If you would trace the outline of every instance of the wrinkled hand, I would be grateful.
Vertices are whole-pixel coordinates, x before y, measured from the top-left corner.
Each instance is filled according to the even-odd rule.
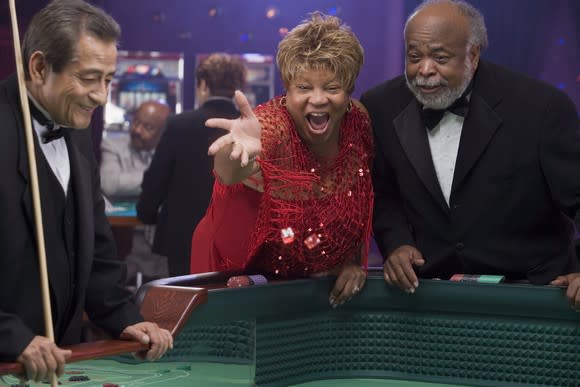
[[[242,168],[248,165],[249,161],[261,153],[261,127],[245,95],[237,90],[234,97],[242,115],[238,119],[232,120],[220,118],[213,118],[206,121],[206,126],[228,130],[229,133],[219,138],[211,144],[208,150],[208,154],[213,156],[222,150],[226,151],[231,148],[229,158],[232,160],[240,160],[240,165]]]
[[[360,264],[353,262],[348,262],[337,269],[338,275],[329,297],[329,302],[332,307],[336,307],[350,300],[363,289],[366,281],[366,272],[361,268]]]
[[[22,381],[31,380],[38,382],[49,380],[51,374],[55,372],[57,376],[61,376],[64,372],[64,368],[67,360],[71,357],[72,351],[59,348],[56,344],[46,337],[36,335],[16,360],[24,365],[25,371],[25,375],[17,375]]]
[[[146,322],[142,322],[126,327],[119,337],[123,339],[138,341],[144,344],[150,344],[149,350],[141,352],[135,354],[135,356],[143,360],[147,360],[152,361],[157,360],[163,356],[168,350],[173,348],[173,338],[171,334],[168,330],[159,328],[156,323]]]
[[[551,285],[567,287],[566,294],[571,307],[577,311],[580,311],[580,273],[570,273],[570,274],[559,276],[554,280],[550,283]]]
[[[414,293],[419,284],[413,266],[422,266],[425,262],[423,257],[420,251],[414,247],[409,245],[402,245],[391,253],[385,262],[384,267],[384,277],[386,282],[390,285],[396,286],[408,293]]]

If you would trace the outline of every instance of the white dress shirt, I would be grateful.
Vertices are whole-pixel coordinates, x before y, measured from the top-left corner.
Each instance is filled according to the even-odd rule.
[[[426,129],[427,131],[430,148],[437,177],[446,202],[449,205],[450,196],[459,144],[464,121],[464,117],[446,111],[438,125],[431,130]]]
[[[43,154],[60,184],[66,197],[70,176],[70,164],[68,151],[65,139],[63,138],[56,139],[46,144],[42,142],[42,135],[49,130],[34,119],[33,120],[34,128]],[[47,113],[29,94],[29,98],[42,113],[47,117],[50,117]],[[57,124],[54,129],[59,127]]]

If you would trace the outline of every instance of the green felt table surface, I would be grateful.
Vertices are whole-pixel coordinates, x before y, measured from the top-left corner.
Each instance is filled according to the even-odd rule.
[[[106,383],[112,383],[127,387],[152,386],[182,387],[197,386],[209,387],[254,386],[252,367],[235,364],[228,364],[197,362],[174,362],[128,363],[117,360],[110,360],[90,360],[68,365],[65,370],[65,374],[59,380],[61,386],[101,387]],[[425,382],[378,379],[348,378],[350,379],[336,379],[320,380],[291,385],[298,387],[368,387],[390,386],[395,387],[444,387],[450,385]],[[18,384],[18,379],[13,376],[6,375],[0,378],[1,385],[10,386]],[[68,381],[73,376],[85,376],[90,379],[86,381]],[[46,387],[47,383],[38,383],[28,382],[29,387]]]
[[[116,360],[89,360],[67,365],[65,373],[59,380],[62,386],[102,387],[104,383],[112,383],[127,387],[148,386],[165,386],[169,387],[204,386],[212,387],[233,386],[251,386],[253,377],[251,368],[242,365],[232,364],[177,362],[165,362],[127,363]],[[18,378],[6,375],[0,378],[2,385],[10,386],[18,383]],[[86,381],[69,381],[70,377],[85,376],[90,379]],[[28,382],[29,386],[47,387],[46,383],[36,383]]]

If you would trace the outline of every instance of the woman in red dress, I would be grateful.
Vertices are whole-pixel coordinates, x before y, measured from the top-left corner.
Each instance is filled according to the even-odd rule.
[[[369,118],[363,106],[349,98],[363,61],[363,50],[354,34],[337,18],[316,13],[295,28],[278,45],[277,62],[287,93],[252,110],[243,94],[238,91],[235,97],[242,116],[236,120],[212,119],[207,121],[207,126],[223,128],[229,131],[210,146],[209,153],[214,156],[214,170],[217,177],[211,202],[207,212],[193,234],[192,243],[191,269],[193,273],[243,268],[275,278],[295,278],[334,273],[338,277],[328,300],[334,307],[347,301],[364,286],[373,197],[370,174],[373,152]]]

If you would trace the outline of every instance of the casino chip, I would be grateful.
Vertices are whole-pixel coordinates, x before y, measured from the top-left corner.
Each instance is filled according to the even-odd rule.
[[[114,383],[105,383],[101,386],[104,387],[119,387],[119,385]]]
[[[228,279],[227,284],[227,288],[233,288],[249,286],[254,285],[263,285],[268,283],[268,280],[262,275],[242,275],[238,276],[233,276]]]

